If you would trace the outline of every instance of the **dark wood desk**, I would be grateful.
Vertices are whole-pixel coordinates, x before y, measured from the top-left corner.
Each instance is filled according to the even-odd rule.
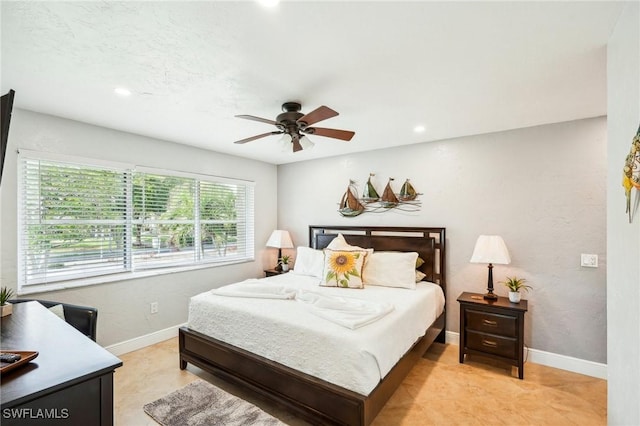
[[[36,301],[13,305],[13,314],[2,318],[0,348],[4,350],[39,351],[39,356],[29,363],[2,375],[0,387],[0,421],[3,426],[16,425],[113,425],[113,371],[123,364],[119,359],[49,311]]]

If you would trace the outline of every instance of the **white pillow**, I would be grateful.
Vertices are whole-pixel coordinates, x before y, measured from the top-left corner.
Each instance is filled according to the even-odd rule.
[[[327,246],[326,248],[331,250],[346,251],[367,251],[367,256],[371,254],[375,250],[368,248],[364,248],[357,246],[350,245],[345,239],[343,235],[340,232]]]
[[[340,232],[327,246],[326,248],[328,249],[335,250],[347,250],[353,247],[347,243],[344,237]]]
[[[412,289],[416,289],[416,261],[418,257],[418,252],[389,252],[379,251],[367,256],[367,261],[364,266],[363,273],[363,280],[365,285],[372,285]]]
[[[308,247],[298,246],[294,266],[293,273],[301,275],[307,275],[319,278],[322,278],[324,265],[324,254],[322,250],[316,250]]]

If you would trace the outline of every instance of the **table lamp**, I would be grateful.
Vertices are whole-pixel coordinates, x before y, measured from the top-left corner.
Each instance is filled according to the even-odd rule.
[[[488,263],[488,277],[487,292],[484,296],[484,299],[491,300],[497,300],[498,297],[493,293],[493,276],[492,274],[493,264],[510,264],[510,256],[502,237],[495,235],[480,235],[477,240],[470,263]]]
[[[274,269],[279,270],[281,269],[280,260],[282,257],[282,248],[294,248],[289,232],[285,230],[274,230],[268,240],[266,246],[271,247],[278,248],[278,263]]]

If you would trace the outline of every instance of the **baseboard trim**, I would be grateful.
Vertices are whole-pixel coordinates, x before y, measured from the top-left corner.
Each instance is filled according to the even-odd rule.
[[[558,354],[543,351],[531,348],[525,348],[525,357],[527,357],[527,361],[538,364],[560,369],[590,376],[606,380],[607,378],[607,365],[595,362]],[[450,344],[459,345],[459,333],[455,332],[447,331],[445,335],[445,341]]]
[[[178,329],[187,323],[174,326],[148,334],[108,346],[104,348],[116,356],[118,356],[167,340],[178,336]]]
[[[459,333],[456,332],[446,331],[445,336],[445,342],[449,344],[458,345],[459,347]]]
[[[528,360],[534,363],[548,366],[573,372],[607,380],[607,365],[605,364],[576,358],[559,354],[552,353],[530,348],[528,351]]]

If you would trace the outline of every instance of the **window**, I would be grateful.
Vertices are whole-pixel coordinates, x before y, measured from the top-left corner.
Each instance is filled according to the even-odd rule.
[[[117,273],[135,273],[144,270],[193,266],[202,264],[239,262],[254,259],[253,230],[253,183],[209,176],[198,176],[126,166],[109,167],[46,159],[26,155],[21,157],[19,216],[19,283],[21,287],[46,284]]]

